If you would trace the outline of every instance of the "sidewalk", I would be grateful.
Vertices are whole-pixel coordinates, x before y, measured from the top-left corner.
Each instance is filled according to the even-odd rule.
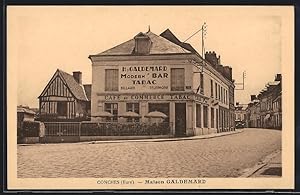
[[[260,162],[252,168],[245,170],[244,174],[239,177],[281,177],[282,175],[282,165],[281,150],[278,150],[267,156]]]
[[[119,140],[110,140],[92,141],[79,142],[69,143],[51,143],[51,145],[54,144],[95,144],[114,143],[118,143],[137,142],[159,142],[174,141],[193,140],[202,139],[206,139],[211,138],[218,137],[235,134],[243,132],[243,130],[238,129],[238,130],[226,132],[219,133],[215,133],[197,136],[185,137],[178,137],[164,138],[160,138],[154,139],[156,138],[150,139],[137,139],[125,140],[127,139]],[[35,144],[17,144],[20,146],[42,145],[44,145],[45,144],[37,143]]]
[[[125,140],[115,140],[99,141],[81,142],[82,143],[94,144],[109,143],[116,143],[135,142],[157,142],[174,141],[193,140],[201,139],[205,139],[217,137],[229,135],[235,134],[243,132],[243,130],[237,130],[233,131],[219,133],[215,133],[203,135],[198,136],[184,137],[176,137],[168,138],[150,139],[143,139]]]

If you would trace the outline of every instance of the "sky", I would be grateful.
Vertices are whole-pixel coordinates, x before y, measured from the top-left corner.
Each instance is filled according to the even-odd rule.
[[[281,73],[282,27],[281,18],[272,11],[273,7],[224,7],[192,6],[150,6],[146,7],[138,6],[71,6],[28,6],[24,7],[20,6],[8,7],[7,17],[8,65],[16,68],[17,80],[17,104],[27,105],[31,107],[38,107],[38,97],[51,78],[57,68],[72,74],[73,71],[81,71],[83,75],[83,84],[91,84],[92,66],[88,56],[102,52],[132,38],[140,32],[147,32],[149,24],[153,33],[159,34],[168,28],[182,41],[200,29],[205,21],[207,25],[207,33],[205,41],[205,51],[214,51],[221,56],[221,64],[233,67],[233,79],[238,83],[242,82],[242,73],[246,70],[245,90],[235,90],[235,101],[242,103],[249,103],[251,94],[258,94],[268,82],[273,81],[276,74]],[[201,53],[201,33],[198,33],[187,42],[191,44]],[[242,87],[236,85],[237,89]]]

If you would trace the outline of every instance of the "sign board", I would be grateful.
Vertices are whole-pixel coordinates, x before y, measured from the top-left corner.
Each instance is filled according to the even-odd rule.
[[[201,96],[189,94],[129,94],[123,94],[117,95],[100,95],[100,100],[107,102],[131,101],[149,101],[153,100],[170,101],[175,101],[186,100],[184,101],[194,100],[198,102],[207,103],[207,100]]]
[[[120,66],[119,69],[119,91],[122,92],[134,92],[149,91],[149,92],[153,91],[157,92],[170,91],[170,70],[169,66],[161,65],[144,65],[140,66]]]

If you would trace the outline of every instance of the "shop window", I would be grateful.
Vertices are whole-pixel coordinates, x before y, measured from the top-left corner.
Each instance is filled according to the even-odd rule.
[[[196,104],[196,127],[202,128],[201,127],[201,105],[200,104]]]
[[[107,121],[111,121],[116,122],[118,121],[118,115],[117,117],[118,113],[118,104],[116,103],[105,103],[105,111],[110,113],[114,115],[112,118],[108,117],[107,120]]]
[[[211,108],[211,128],[214,128],[214,108]]]
[[[167,118],[163,121],[168,122],[169,122],[169,116],[170,116],[169,113],[169,103],[149,103],[149,112],[158,111],[163,113],[167,115],[168,117],[168,118]]]
[[[208,128],[208,107],[207,106],[203,106],[203,113],[204,125],[203,123],[204,128]]]
[[[171,91],[184,91],[185,81],[185,75],[184,75],[185,73],[184,68],[171,68]]]
[[[118,91],[119,83],[118,69],[105,69],[105,91]]]
[[[138,114],[140,113],[139,110],[139,103],[126,103],[126,112],[134,112]],[[140,119],[138,118],[127,118],[127,122],[139,122]]]

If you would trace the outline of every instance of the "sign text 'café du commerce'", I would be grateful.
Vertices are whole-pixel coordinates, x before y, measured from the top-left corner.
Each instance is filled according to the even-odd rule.
[[[145,66],[124,66],[120,67],[119,75],[120,83],[120,91],[128,92],[132,91],[166,91],[169,89],[170,81],[170,77],[169,79],[170,74],[168,66],[154,66],[149,65]]]

